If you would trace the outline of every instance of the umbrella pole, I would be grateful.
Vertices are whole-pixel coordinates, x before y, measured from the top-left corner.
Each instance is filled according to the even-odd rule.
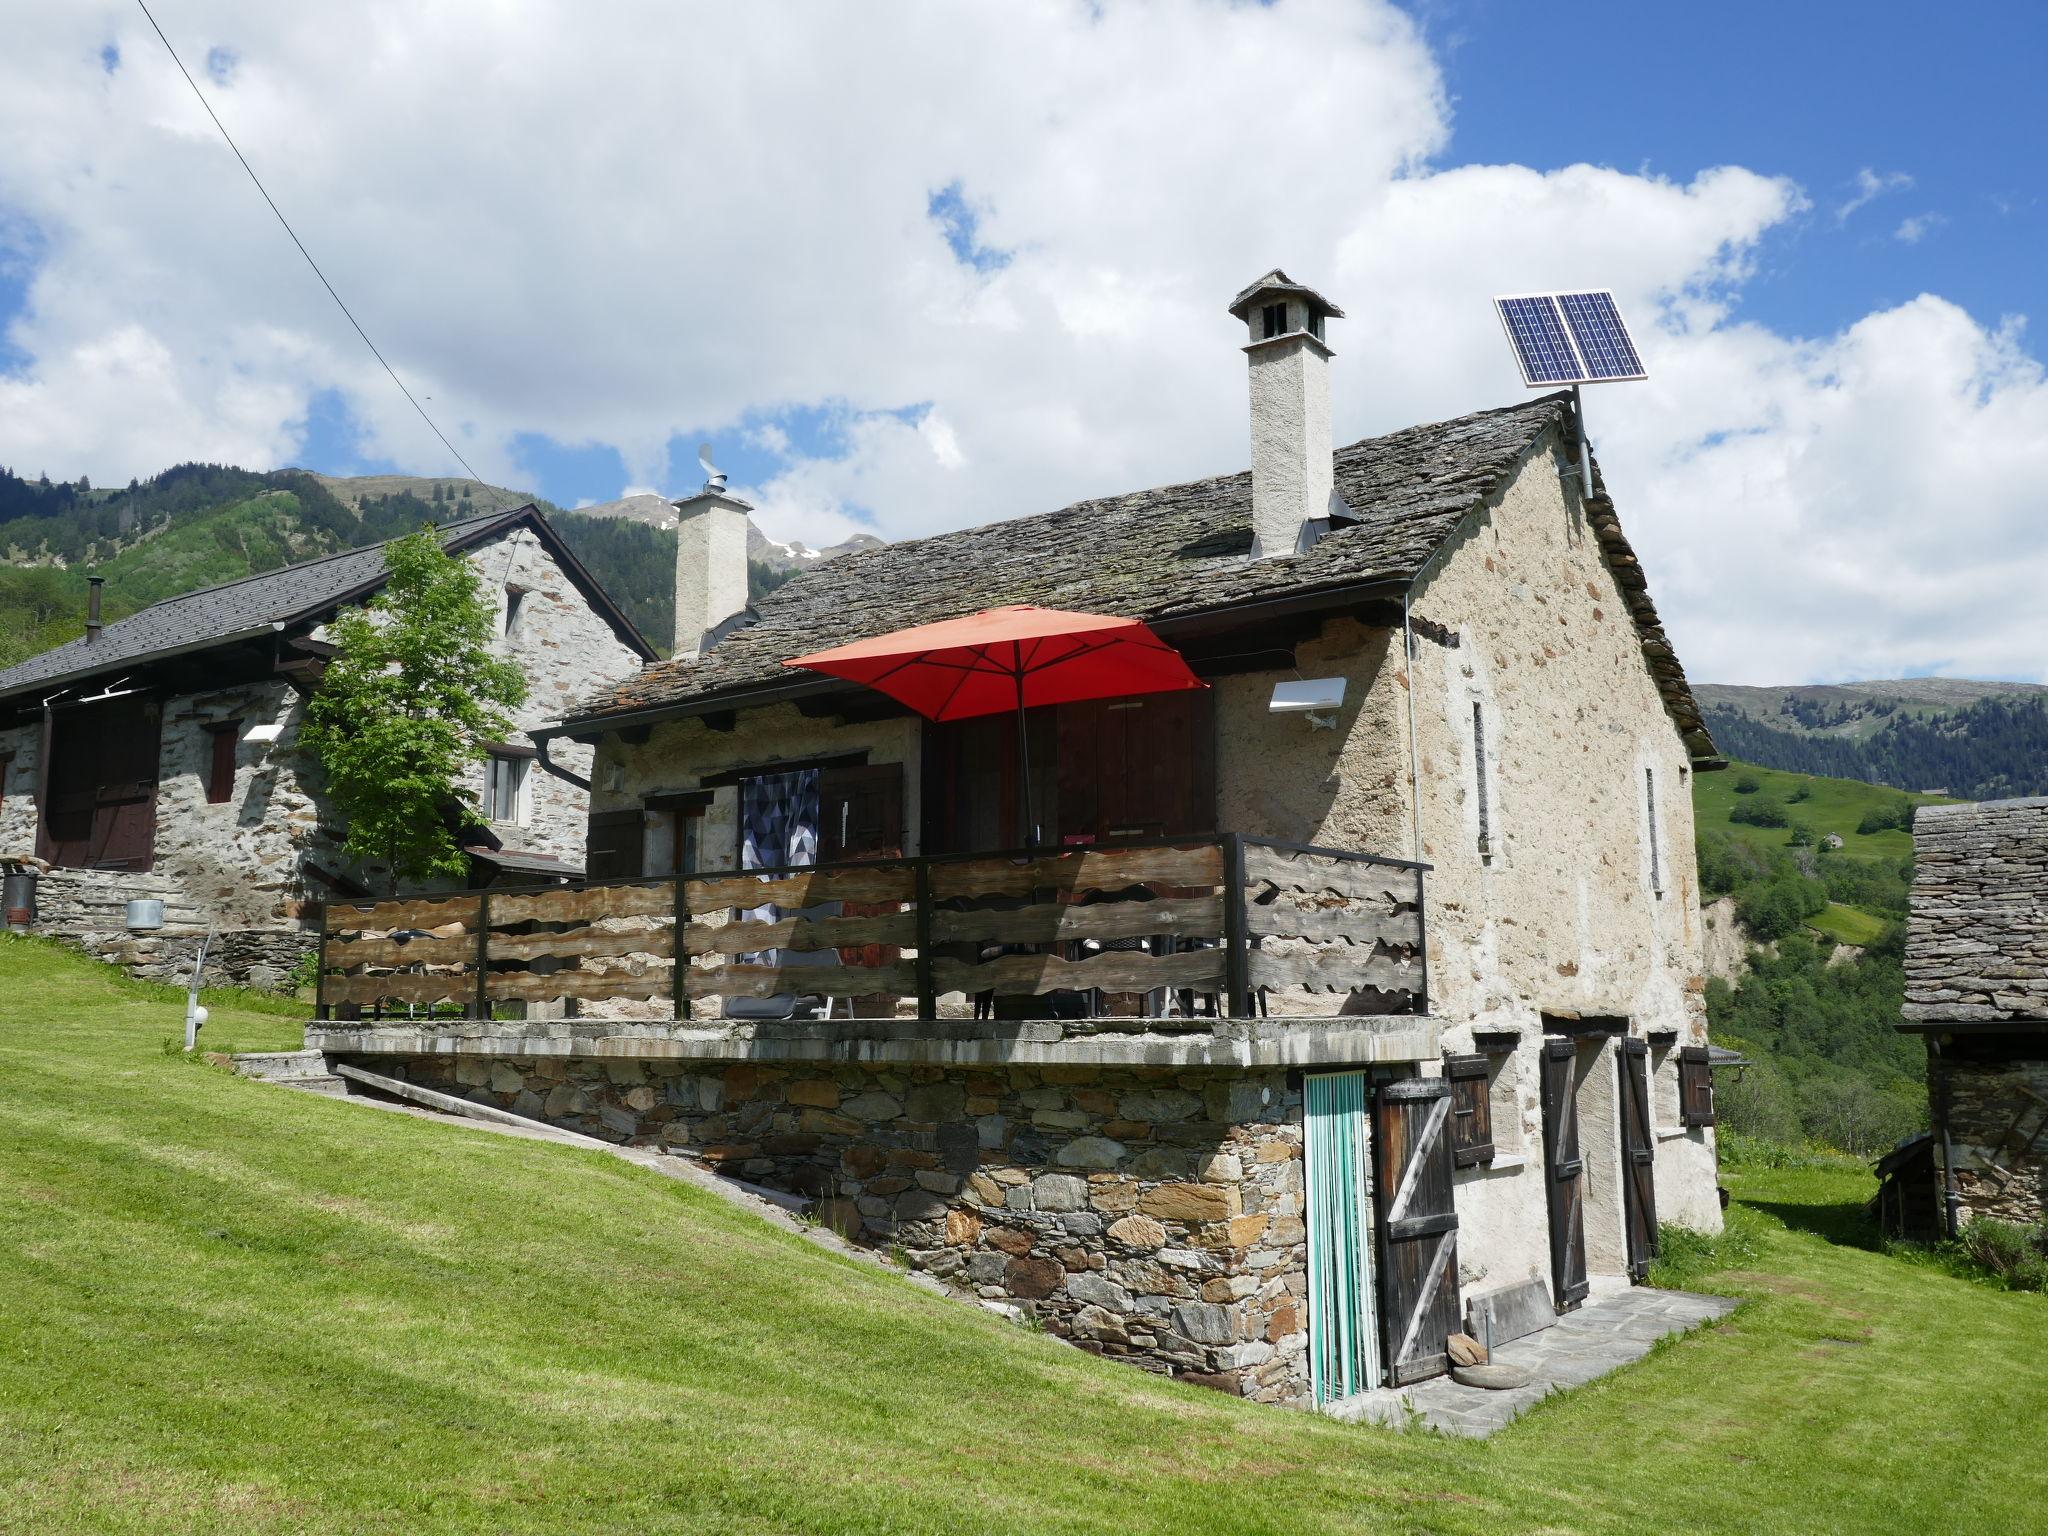
[[[1027,848],[1036,849],[1038,841],[1038,828],[1035,813],[1024,698],[1024,673],[1020,663],[1014,673],[1017,701],[1017,713],[1020,775],[1025,819],[1025,840]]]

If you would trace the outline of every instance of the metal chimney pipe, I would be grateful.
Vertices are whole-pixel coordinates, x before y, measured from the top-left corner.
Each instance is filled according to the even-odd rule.
[[[103,628],[102,611],[102,592],[104,577],[91,574],[88,579],[88,610],[86,622],[85,639],[88,644],[97,641]]]

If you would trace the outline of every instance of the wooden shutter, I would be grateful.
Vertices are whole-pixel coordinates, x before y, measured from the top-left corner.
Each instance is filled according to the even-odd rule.
[[[1574,1089],[1576,1043],[1568,1039],[1546,1039],[1541,1059],[1541,1093],[1545,1132],[1545,1160],[1554,1299],[1560,1313],[1574,1307],[1588,1295],[1584,1233],[1583,1180]]]
[[[591,881],[608,881],[638,878],[643,874],[644,814],[640,808],[620,811],[593,813],[589,817],[585,864],[586,878]]]
[[[1491,1162],[1495,1155],[1490,1119],[1489,1062],[1485,1055],[1446,1056],[1444,1064],[1445,1076],[1451,1091],[1451,1131],[1454,1165],[1464,1167]]]
[[[1704,1047],[1685,1047],[1679,1053],[1680,1108],[1682,1124],[1688,1128],[1714,1126],[1716,1121],[1709,1050]]]
[[[899,762],[828,768],[820,773],[820,864],[867,858],[896,857],[902,855],[904,792],[903,768]]]
[[[1655,1150],[1652,1130],[1647,1042],[1636,1038],[1624,1039],[1618,1061],[1621,1096],[1621,1121],[1625,1214],[1630,1276],[1639,1283],[1646,1279],[1650,1261],[1659,1252],[1654,1185]]]
[[[1447,1338],[1459,1328],[1457,1217],[1454,1209],[1450,1085],[1443,1079],[1410,1079],[1381,1085],[1374,1102],[1374,1184],[1385,1359],[1391,1384],[1398,1386],[1448,1370]]]
[[[206,724],[210,749],[207,795],[208,803],[224,803],[232,799],[236,764],[236,754],[241,722],[234,720]]]

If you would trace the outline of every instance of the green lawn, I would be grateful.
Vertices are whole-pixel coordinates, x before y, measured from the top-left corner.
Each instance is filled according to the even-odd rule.
[[[1733,761],[1726,770],[1693,775],[1695,821],[1699,828],[1725,832],[1761,847],[1786,848],[1791,828],[1764,828],[1728,821],[1729,813],[1740,803],[1768,797],[1786,806],[1791,820],[1810,826],[1818,836],[1833,832],[1843,838],[1842,856],[1902,860],[1913,853],[1910,833],[1894,830],[1860,834],[1855,830],[1867,811],[1892,804],[1902,792],[1855,781],[1771,770]],[[1753,795],[1737,795],[1734,785],[1746,777],[1756,777],[1761,786]],[[1945,797],[1912,793],[1906,797],[1916,804],[1954,803]],[[1794,803],[1793,797],[1803,786],[1808,798]]]
[[[1867,947],[1883,934],[1888,924],[1885,918],[1858,907],[1831,902],[1825,910],[1808,920],[1807,926],[1843,944]]]
[[[1643,1364],[1543,1406],[1485,1445],[1350,1426],[1244,1404],[1106,1363],[826,1253],[700,1193],[599,1154],[491,1136],[250,1084],[162,1049],[179,1027],[173,996],[128,986],[37,943],[0,940],[0,1530],[27,1532],[1253,1532],[2015,1531],[2048,1505],[2048,1373],[2039,1369],[2048,1299],[1993,1291],[1856,1247],[1867,1180],[1855,1169],[1740,1173],[1731,1236],[1673,1259],[1692,1282],[1751,1298],[1731,1320],[1662,1347]],[[295,1043],[290,1018],[220,1000],[206,1038],[247,1048]]]

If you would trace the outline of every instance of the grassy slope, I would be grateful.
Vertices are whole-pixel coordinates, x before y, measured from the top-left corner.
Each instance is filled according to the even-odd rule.
[[[1791,828],[1763,828],[1729,821],[1730,811],[1745,801],[1768,797],[1786,805],[1791,819],[1808,825],[1818,835],[1834,832],[1844,840],[1836,856],[1897,862],[1911,857],[1911,833],[1894,830],[1863,834],[1855,830],[1866,812],[1891,804],[1902,792],[1856,781],[1779,771],[1736,762],[1723,771],[1693,775],[1695,829],[1722,832],[1761,848],[1788,848]],[[1884,919],[1856,908],[1834,904],[1811,925],[1841,942],[1866,945],[1883,932]],[[1754,795],[1737,795],[1733,785],[1744,776],[1754,776],[1762,785]],[[1905,797],[1917,804],[1954,803],[1946,797],[1913,793]],[[1803,785],[1809,798],[1794,805],[1791,797]]]
[[[0,1486],[0,1530],[125,1532],[792,1531],[1304,1532],[2012,1530],[2048,1497],[2035,1428],[2048,1417],[2048,1377],[2029,1367],[2048,1317],[2048,1299],[2005,1294],[1828,1240],[1808,1229],[1847,1222],[1867,1190],[1860,1172],[1760,1174],[1739,1183],[1734,1270],[1700,1280],[1755,1299],[1728,1323],[1662,1347],[1647,1363],[1548,1404],[1482,1446],[1350,1426],[1243,1404],[1106,1363],[831,1256],[695,1192],[596,1154],[493,1137],[250,1084],[160,1050],[176,1026],[177,1004],[33,943],[0,939]],[[220,1003],[208,1036],[245,1047],[293,1043],[290,1019]]]

